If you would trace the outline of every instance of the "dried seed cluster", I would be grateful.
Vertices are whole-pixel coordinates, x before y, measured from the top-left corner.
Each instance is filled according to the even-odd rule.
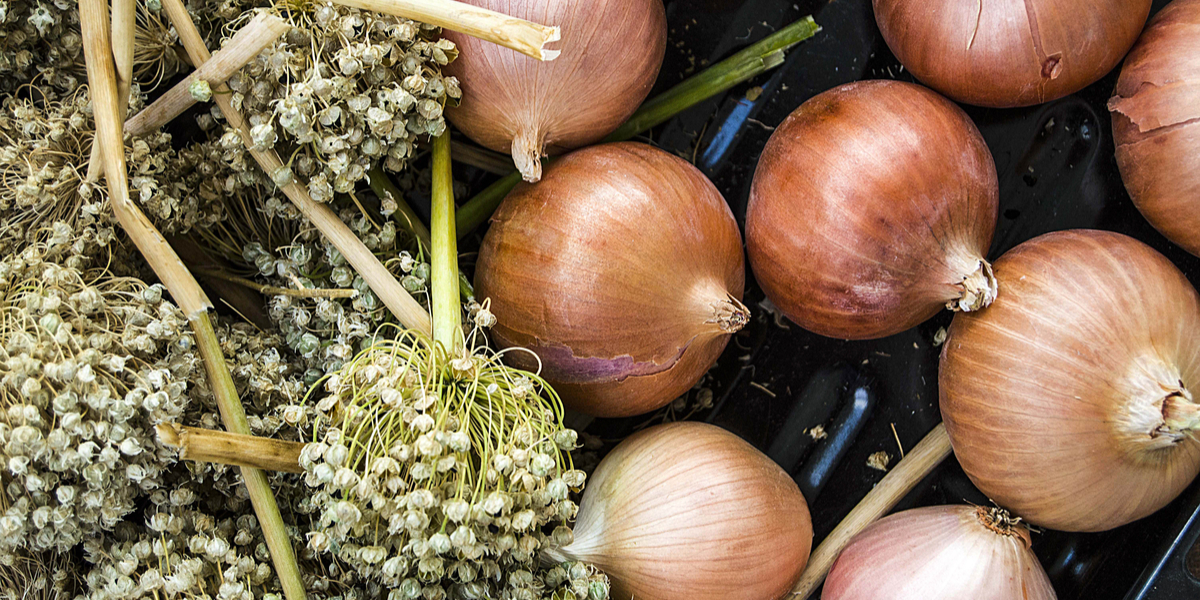
[[[0,263],[3,299],[0,303],[0,440],[5,460],[4,516],[0,518],[0,553],[10,555],[20,549],[67,552],[85,538],[110,529],[135,508],[135,499],[163,485],[163,472],[174,460],[155,440],[153,424],[181,418],[187,401],[187,382],[199,370],[185,318],[175,306],[163,299],[163,287],[93,271],[82,271],[42,260],[33,246]]]
[[[285,171],[270,175],[281,185],[299,174],[314,201],[329,202],[336,193],[351,194],[373,165],[380,163],[393,172],[403,170],[414,151],[418,135],[440,135],[446,127],[442,112],[447,103],[462,97],[456,78],[442,76],[439,69],[457,56],[453,42],[439,38],[437,28],[407,20],[326,3],[316,3],[302,7],[290,5],[274,6],[294,27],[229,81],[232,104],[246,115],[255,149],[274,149],[288,162]],[[250,170],[252,162],[238,133],[228,130],[220,141],[232,160],[237,170]],[[253,14],[250,7],[227,1],[214,13],[244,20]],[[227,26],[221,30],[228,35],[237,28]]]
[[[308,534],[309,549],[332,555],[361,574],[399,592],[399,598],[540,598],[569,590],[578,597],[607,597],[606,580],[587,569],[548,571],[539,566],[538,549],[570,544],[573,536],[567,524],[578,510],[570,495],[584,485],[585,473],[571,467],[569,451],[576,447],[577,433],[562,426],[562,406],[549,388],[535,376],[511,370],[484,351],[452,357],[420,335],[404,332],[397,340],[379,341],[321,384],[325,395],[315,402],[315,441],[305,447],[300,459],[307,485],[316,490],[296,508],[314,516],[314,530]]]

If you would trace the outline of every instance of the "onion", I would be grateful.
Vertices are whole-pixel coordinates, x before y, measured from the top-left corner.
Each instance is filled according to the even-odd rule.
[[[923,87],[897,81],[862,81],[835,88],[806,101],[775,130],[761,155],[750,194],[746,226],[748,251],[755,277],[773,303],[800,326],[823,335],[847,339],[881,338],[910,328],[936,314],[943,306],[968,311],[986,307],[998,292],[985,256],[991,240],[998,212],[998,180],[993,160],[978,130],[959,107]]]
[[[655,426],[627,438],[604,459],[590,479],[581,502],[571,544],[544,553],[554,560],[581,560],[596,565],[611,578],[613,598],[647,600],[774,600],[787,592],[807,562],[812,543],[812,528],[806,501],[794,481],[774,462],[737,436],[714,426],[691,421]]]
[[[690,163],[645,144],[617,143],[583,149],[552,163],[540,184],[519,184],[502,203],[481,246],[475,281],[477,297],[491,299],[491,309],[499,321],[491,332],[501,347],[521,346],[533,350],[541,364],[526,352],[508,352],[510,361],[527,370],[539,369],[572,409],[599,417],[637,415],[664,405],[693,386],[721,353],[731,334],[747,323],[749,312],[740,302],[744,281],[741,237],[731,211],[716,188]]]
[[[666,18],[662,0],[468,0],[468,3],[531,21],[560,26],[562,33],[561,57],[544,63],[503,47],[450,31],[443,32],[460,50],[459,56],[445,70],[459,79],[465,90],[461,105],[447,111],[446,116],[455,126],[478,143],[495,151],[510,152],[525,181],[537,182],[541,175],[540,157],[594,143],[613,131],[635,111],[651,90],[664,58],[666,39]]]
[[[1056,596],[1047,575],[1030,548],[1031,542],[1029,530],[1002,510],[968,506],[935,506],[908,510],[884,518],[857,535],[842,552],[826,580],[821,596],[823,600],[1053,600]]]
[[[1146,22],[1153,0],[1005,0],[998,2],[968,2],[961,0],[873,0],[876,19],[887,45],[906,68],[922,82],[956,100],[975,105],[995,107],[1026,106],[1051,101],[1076,92],[1098,80],[1116,66],[1135,41]]]
[[[1047,234],[1019,245],[995,262],[995,272],[1005,293],[985,312],[956,315],[943,351],[939,377],[941,410],[955,454],[972,481],[992,500],[1034,524],[1067,531],[1102,531],[1142,518],[1172,501],[1200,471],[1200,443],[1194,436],[1200,424],[1200,409],[1189,390],[1200,386],[1200,298],[1181,272],[1160,254],[1130,237],[1110,232],[1079,230]]]
[[[1200,0],[1174,0],[1155,17],[1127,58],[1109,107],[1112,114],[1118,166],[1127,189],[1135,204],[1150,223],[1172,241],[1200,257]]]

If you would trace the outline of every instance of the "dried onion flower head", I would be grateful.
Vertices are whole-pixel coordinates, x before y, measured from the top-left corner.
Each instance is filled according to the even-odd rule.
[[[568,576],[540,566],[539,549],[570,543],[572,536],[568,524],[578,509],[570,494],[584,486],[585,474],[573,468],[569,452],[576,446],[577,434],[562,424],[562,403],[539,376],[504,366],[499,356],[482,347],[459,356],[448,355],[423,335],[405,329],[394,339],[380,339],[314,388],[316,415],[313,440],[300,455],[306,483],[315,490],[302,510],[314,514],[315,529],[307,535],[310,550],[333,555],[364,577],[400,591],[400,597],[540,598],[569,589],[577,582],[585,592],[604,578],[585,568],[581,577]]]
[[[0,14],[0,92],[11,93],[21,86],[37,78],[59,93],[71,94],[87,79],[84,68],[77,3],[64,1],[11,0],[4,3],[4,9]]]
[[[77,2],[73,0],[9,0],[0,11],[0,92],[13,92],[21,85],[36,82],[43,85],[54,95],[71,95],[86,83],[86,72],[82,50],[82,40]],[[174,46],[178,39],[173,29],[158,12],[148,7],[148,3],[156,0],[139,0],[136,5],[134,69],[134,82],[150,90],[180,70],[182,61]]]
[[[67,551],[82,540],[111,528],[135,508],[135,499],[162,485],[164,471],[173,461],[172,454],[158,444],[153,425],[181,418],[186,406],[188,381],[201,372],[184,315],[163,297],[163,287],[94,270],[84,271],[42,260],[41,246],[33,245],[0,261],[0,458],[3,462],[4,512],[0,520],[0,557],[24,549],[34,552]]]
[[[44,102],[14,97],[6,98],[0,108],[0,252],[11,253],[28,244],[65,236],[74,238],[81,244],[105,245],[113,238],[115,222],[103,182],[92,184],[82,182],[87,169],[95,130],[86,88],[61,100]],[[126,149],[132,197],[159,228],[168,232],[186,232],[192,228],[221,221],[221,197],[257,185],[256,180],[236,176],[215,142],[197,142],[175,152],[169,134],[157,132],[127,142]],[[135,88],[130,99],[130,112],[135,112],[143,106],[145,95]],[[91,254],[81,245],[74,252],[82,257]]]
[[[301,177],[314,201],[329,202],[335,193],[351,193],[373,165],[381,163],[390,171],[402,171],[413,153],[419,135],[440,135],[446,128],[442,110],[461,96],[456,78],[441,76],[440,68],[455,58],[454,43],[437,37],[437,28],[407,20],[322,2],[283,2],[266,7],[291,22],[293,28],[228,81],[233,106],[244,113],[256,148],[275,150],[286,159],[292,173]],[[232,22],[211,21],[215,36],[231,37],[238,25],[253,16],[256,4],[225,0],[210,14]],[[245,153],[239,140],[234,139],[226,150]]]
[[[35,555],[22,553],[8,557],[9,562],[0,562],[0,600],[69,600],[75,597],[81,585],[73,554],[53,552]]]

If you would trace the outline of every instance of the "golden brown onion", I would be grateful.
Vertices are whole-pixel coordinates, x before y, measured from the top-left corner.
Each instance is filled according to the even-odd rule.
[[[770,300],[792,320],[815,333],[845,339],[868,339],[891,335],[922,323],[943,308],[974,310],[987,306],[998,292],[985,256],[991,240],[998,211],[998,181],[992,157],[976,127],[958,107],[924,87],[896,81],[861,81],[836,88],[806,101],[775,130],[760,157],[747,208],[747,244],[753,273]]]
[[[1200,256],[1200,0],[1174,0],[1154,18],[1128,56],[1109,107],[1113,121],[1117,160],[1123,180],[1136,206],[1152,225],[1171,240],[1193,254]]]
[[[498,152],[510,152],[526,181],[539,181],[542,169],[539,157],[591,144],[612,132],[635,111],[651,90],[663,60],[666,40],[666,19],[662,0],[465,0],[471,4],[538,23],[561,27],[561,54],[553,61],[541,62],[506,48],[448,30],[443,34],[458,46],[460,54],[445,70],[459,79],[464,91],[461,105],[447,110],[446,118],[476,142]]]
[[[1002,0],[995,2],[952,0],[873,0],[876,20],[889,47],[904,66],[923,83],[956,100],[975,105],[995,107],[1026,106],[1051,101],[1083,89],[1112,70],[1131,47],[1146,22],[1153,0]]]
[[[544,376],[572,409],[598,416],[626,416],[644,413],[664,405],[694,385],[720,354],[732,333],[744,326],[749,313],[740,302],[745,279],[740,236],[730,209],[712,183],[688,162],[644,144],[616,143],[585,148],[551,163],[541,183],[518,185],[502,203],[481,246],[475,281],[477,297],[491,299],[491,309],[499,321],[492,334],[501,347],[523,346],[536,352]],[[509,352],[508,359],[526,369],[538,369],[539,363],[525,352]]]
[[[574,543],[545,553],[553,559],[582,561],[596,565],[611,578],[613,599],[660,600],[773,600],[784,595],[799,576],[809,557],[813,533],[806,501],[792,478],[761,452],[733,434],[712,425],[693,422],[679,422],[653,427],[627,438],[603,460],[587,484],[574,529]]]
[[[841,553],[824,585],[821,600],[1054,600],[1056,596],[1048,577],[1031,549],[1029,530],[1002,510],[970,506],[935,506],[907,510],[884,518],[858,534]]]
[[[939,378],[941,409],[956,457],[973,482],[995,502],[1036,525],[1069,531],[1105,531],[1151,514],[1175,498],[1200,471],[1200,443],[1194,435],[1200,424],[1200,410],[1191,393],[1200,383],[1200,298],[1182,273],[1164,257],[1131,237],[1109,232],[1078,230],[1047,234],[1017,246],[994,263],[1003,293],[985,312],[956,315],[943,350]]]

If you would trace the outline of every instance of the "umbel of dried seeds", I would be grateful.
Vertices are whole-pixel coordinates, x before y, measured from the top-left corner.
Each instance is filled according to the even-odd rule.
[[[306,446],[300,457],[306,484],[315,489],[298,510],[312,514],[316,525],[308,535],[308,548],[335,556],[360,574],[393,589],[394,598],[539,598],[568,590],[574,597],[607,597],[606,579],[590,570],[548,571],[539,564],[540,549],[569,544],[573,538],[568,524],[578,510],[570,495],[584,486],[585,474],[572,467],[569,451],[576,447],[577,434],[562,425],[562,406],[550,387],[535,375],[513,371],[483,349],[453,357],[421,335],[406,330],[392,340],[380,340],[320,384],[313,443]],[[487,321],[489,314],[480,309],[475,321]]]

